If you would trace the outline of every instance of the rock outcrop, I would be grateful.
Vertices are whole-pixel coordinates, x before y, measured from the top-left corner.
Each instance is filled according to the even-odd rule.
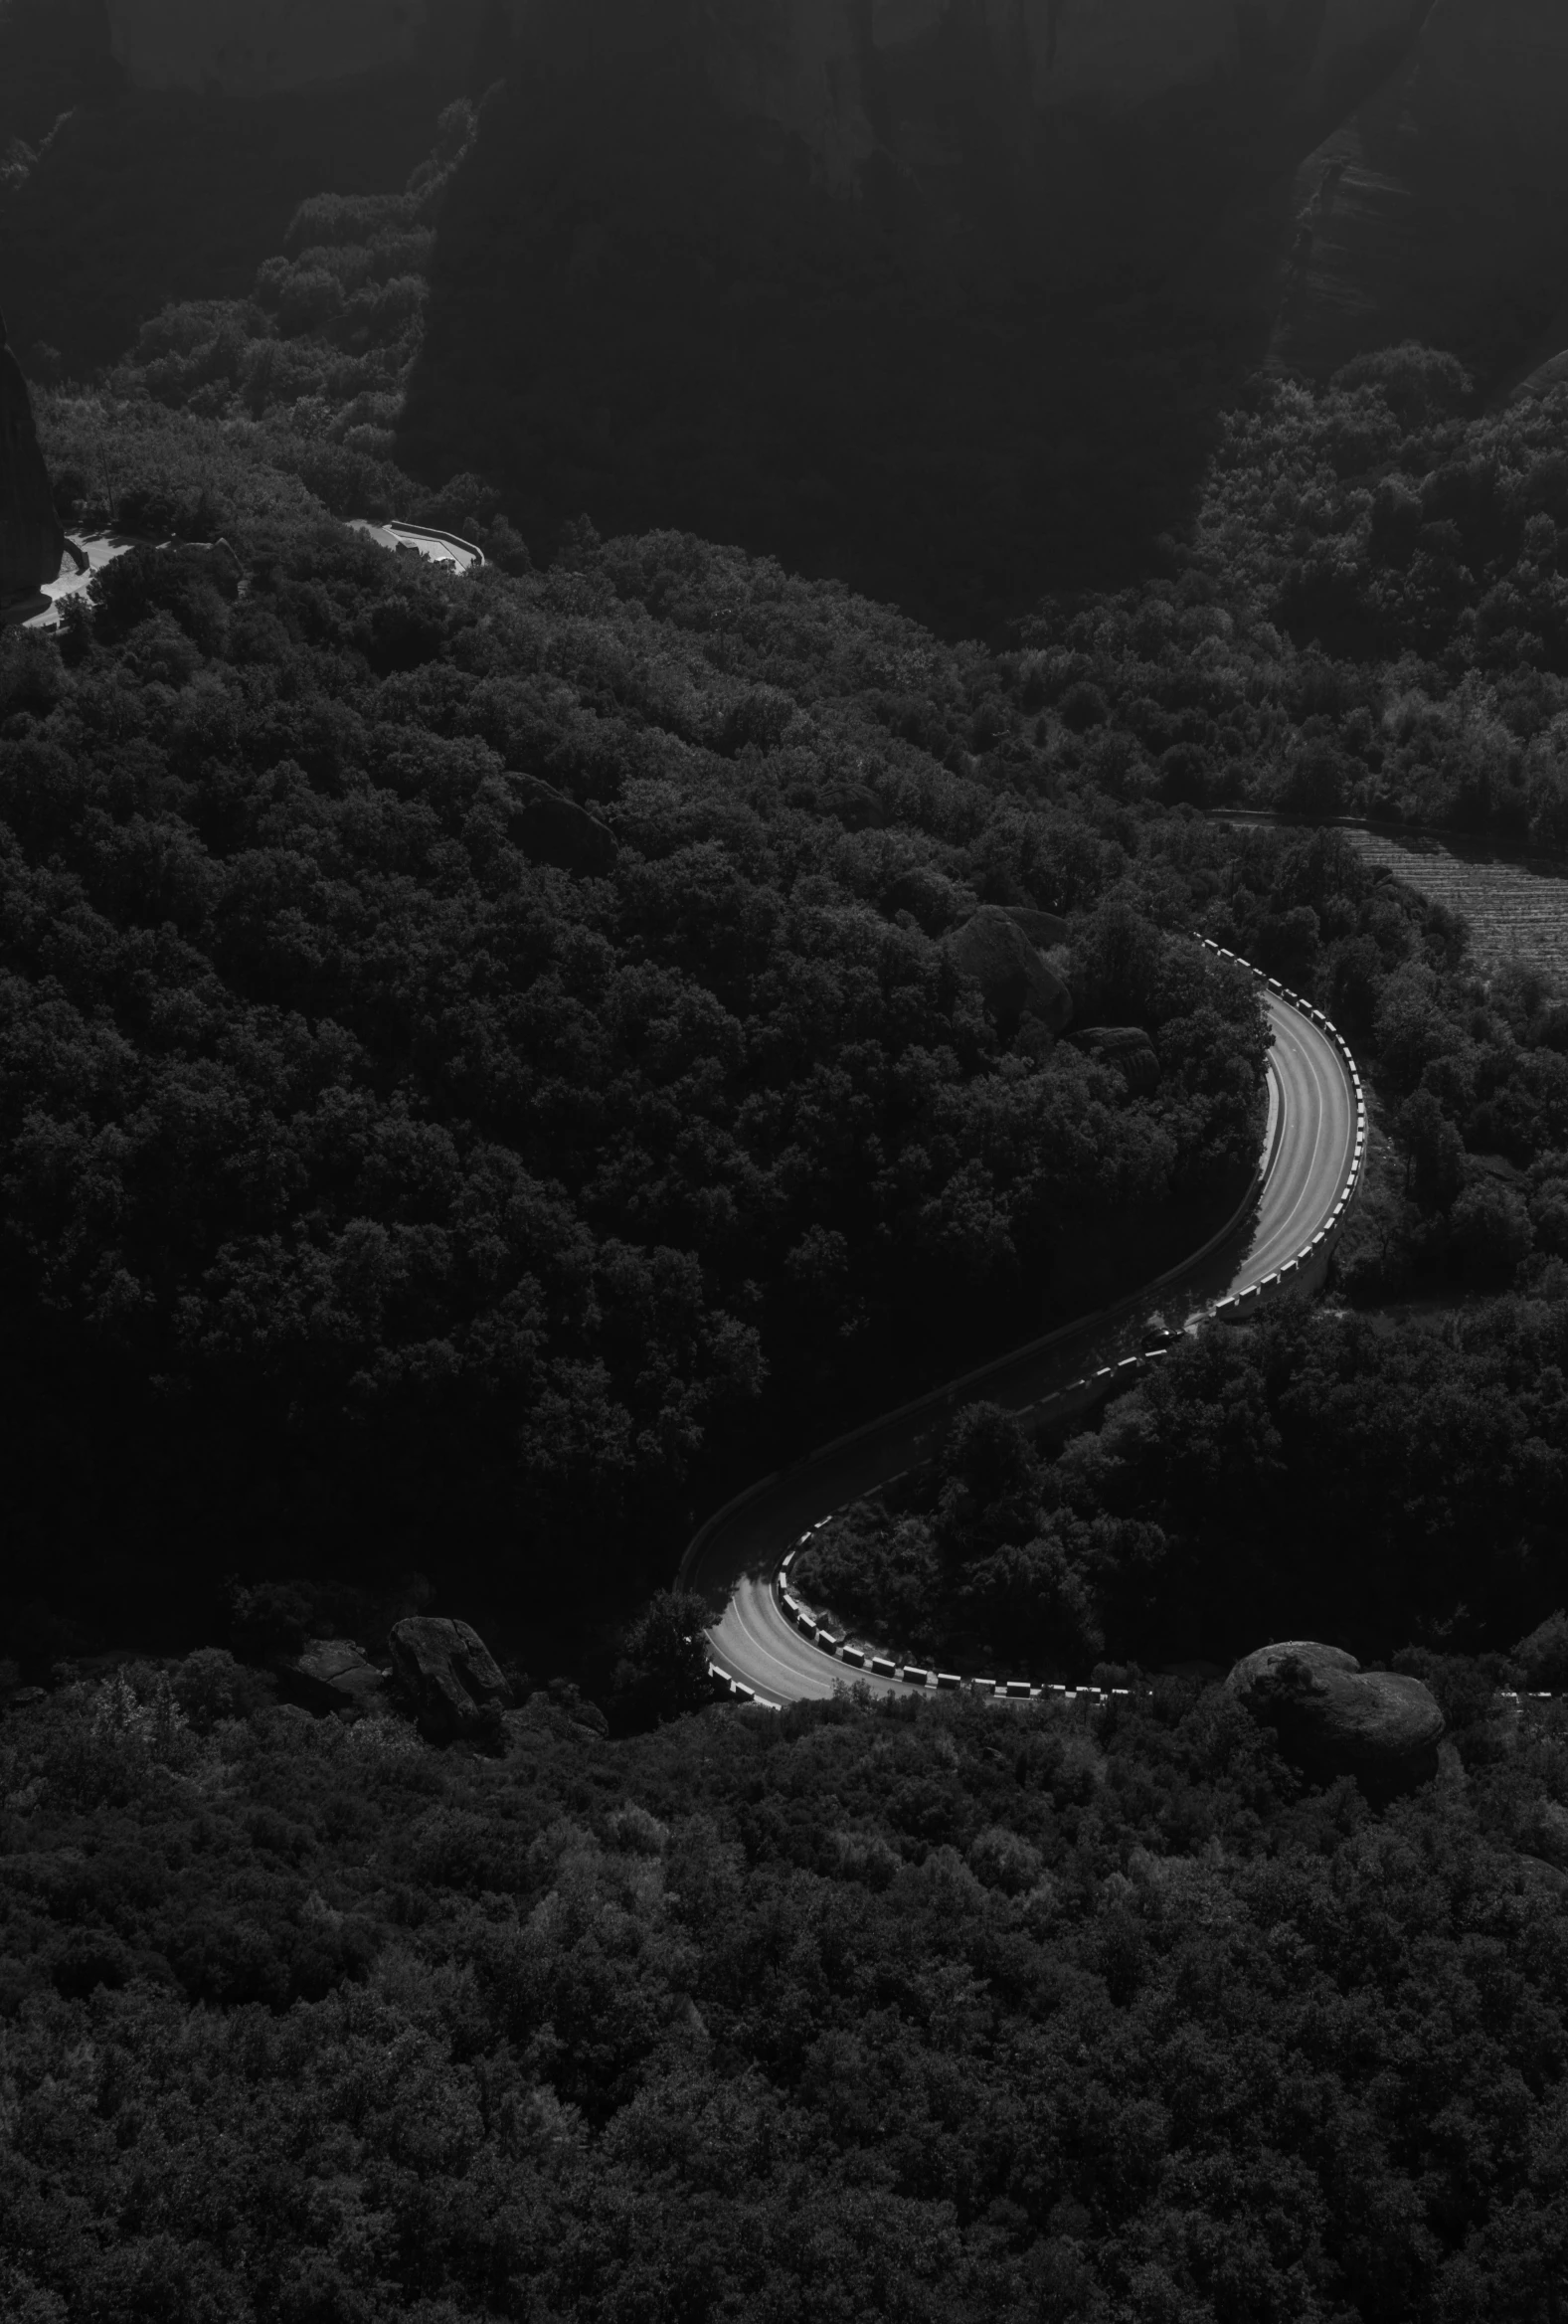
[[[283,1695],[304,1708],[321,1713],[346,1711],[355,1715],[387,1707],[386,1674],[372,1663],[355,1641],[340,1639],[311,1639],[298,1654],[282,1658],[273,1666]]]
[[[1007,915],[1035,948],[1043,952],[1070,942],[1070,922],[1058,915],[1030,907],[1007,907]]]
[[[1416,36],[1424,0],[534,0],[516,11],[515,64],[441,212],[442,262],[399,434],[399,456],[418,473],[470,470],[507,478],[525,534],[548,536],[589,501],[601,531],[679,525],[847,582],[964,635],[1053,587],[1142,568],[1150,539],[1183,523],[1209,445],[1198,407],[1253,369],[1264,346],[1279,210],[1294,167],[1374,90]]]
[[[897,235],[910,200],[933,232],[925,254],[951,280],[965,276],[988,295],[1021,270],[1037,289],[1104,278],[1114,253],[1144,267],[1153,251],[1183,258],[1195,227],[1234,193],[1290,169],[1411,55],[1432,0],[1256,0],[1243,9],[1215,0],[719,0],[697,19],[685,0],[510,0],[520,68],[551,89],[629,60],[663,79],[675,54],[700,75],[708,97],[733,121],[764,125],[795,148],[812,184],[857,203],[870,197]],[[155,0],[115,0],[126,16]]]
[[[511,1693],[502,1672],[475,1631],[465,1622],[449,1618],[415,1616],[403,1619],[392,1628],[389,1641],[396,1687],[429,1741],[486,1738],[511,1703]]]
[[[1445,1720],[1435,1698],[1421,1681],[1397,1673],[1363,1672],[1356,1658],[1342,1650],[1311,1641],[1287,1641],[1268,1646],[1242,1659],[1230,1673],[1226,1687],[1259,1720],[1275,1729],[1283,1755],[1319,1781],[1353,1775],[1371,1797],[1385,1798],[1435,1775]]]
[[[4,321],[0,317],[0,604],[28,596],[58,577],[65,548],[65,534],[54,507],[49,477],[37,438],[26,382],[6,337]]]
[[[417,468],[504,475],[542,537],[588,503],[611,530],[679,523],[900,601],[960,634],[1052,587],[1138,569],[1150,538],[1182,521],[1209,443],[1185,349],[1205,344],[1203,375],[1223,392],[1257,365],[1277,310],[1279,355],[1317,371],[1406,335],[1451,346],[1506,385],[1568,344],[1568,317],[1552,314],[1568,274],[1567,141],[1558,132],[1568,89],[1568,10],[1557,0],[104,0],[115,59],[133,89],[268,97],[386,73],[508,80],[446,212],[429,334],[400,433],[400,456]]]
[[[1560,350],[1529,373],[1514,392],[1512,401],[1542,401],[1561,387],[1568,386],[1568,350]]]
[[[1121,1071],[1131,1092],[1135,1095],[1151,1095],[1160,1082],[1160,1068],[1157,1055],[1147,1032],[1142,1027],[1095,1026],[1076,1031],[1073,1035],[1074,1045],[1098,1060],[1114,1065]]]
[[[509,825],[511,836],[529,857],[582,875],[607,871],[615,859],[616,841],[602,819],[537,777],[515,774],[510,781],[516,804]]]
[[[1568,88],[1568,13],[1559,0],[1434,0],[1395,70],[1366,102],[1341,115],[1331,133],[1304,162],[1295,186],[1276,356],[1323,375],[1361,351],[1411,338],[1453,349],[1490,381],[1529,372],[1563,347],[1568,331],[1562,288],[1568,266],[1568,145],[1561,128]]]
[[[1040,1019],[1053,1034],[1062,1032],[1072,1016],[1072,996],[1067,986],[1041,957],[1008,910],[997,906],[981,906],[972,917],[944,940],[954,966],[979,983],[987,1008],[1000,1027],[1010,1031],[1026,1013]]]

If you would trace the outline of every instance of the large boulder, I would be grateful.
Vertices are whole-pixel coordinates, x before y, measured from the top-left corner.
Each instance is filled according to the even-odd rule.
[[[344,1711],[356,1714],[382,1709],[387,1703],[386,1676],[354,1641],[336,1638],[308,1640],[300,1653],[280,1658],[274,1666],[281,1691],[290,1698],[309,1710],[325,1713]]]
[[[436,1742],[486,1736],[512,1702],[510,1690],[502,1672],[475,1631],[465,1622],[449,1618],[415,1616],[403,1619],[392,1628],[389,1641],[396,1684],[427,1739]]]
[[[1071,935],[1070,923],[1061,916],[1031,907],[1007,907],[1007,915],[1032,945],[1042,952],[1069,943]]]
[[[29,596],[58,577],[65,548],[65,533],[56,512],[47,469],[38,443],[26,382],[7,340],[4,319],[0,316],[0,604]]]
[[[1115,1026],[1094,1026],[1076,1031],[1073,1036],[1075,1046],[1102,1062],[1114,1065],[1122,1072],[1131,1092],[1135,1095],[1150,1095],[1157,1087],[1161,1076],[1158,1058],[1148,1034],[1142,1027]]]
[[[1026,1012],[1041,1020],[1054,1033],[1060,1033],[1071,1019],[1073,1003],[1069,988],[1044,960],[1005,908],[982,905],[970,919],[945,939],[949,956],[959,971],[979,983],[989,1013],[1009,1031]]]
[[[510,834],[531,859],[550,863],[575,873],[588,874],[608,871],[616,854],[616,841],[608,826],[596,815],[537,777],[514,774],[510,781],[516,804],[510,821]]]
[[[1568,350],[1561,350],[1539,365],[1520,383],[1511,400],[1516,403],[1526,401],[1543,401],[1560,387],[1568,385]]]
[[[1344,1774],[1354,1776],[1371,1797],[1387,1797],[1435,1775],[1445,1717],[1429,1689],[1416,1678],[1385,1672],[1363,1672],[1355,1657],[1342,1650],[1311,1641],[1286,1641],[1267,1646],[1243,1658],[1230,1672],[1226,1687],[1259,1720],[1275,1729],[1282,1753],[1303,1771],[1322,1781]]]

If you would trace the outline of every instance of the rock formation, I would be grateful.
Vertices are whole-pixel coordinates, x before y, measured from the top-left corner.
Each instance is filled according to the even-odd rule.
[[[1287,1641],[1268,1646],[1243,1658],[1230,1673],[1226,1687],[1259,1720],[1275,1729],[1283,1755],[1317,1780],[1353,1774],[1370,1796],[1382,1799],[1437,1773],[1437,1747],[1446,1723],[1436,1700],[1423,1682],[1398,1674],[1362,1671],[1357,1659],[1342,1650],[1310,1641]]]
[[[287,1697],[305,1708],[320,1713],[343,1711],[358,1714],[384,1708],[388,1700],[385,1674],[373,1664],[355,1642],[343,1639],[312,1639],[295,1655],[284,1657],[274,1665],[280,1688]]]
[[[1135,1095],[1150,1095],[1159,1086],[1160,1072],[1158,1058],[1148,1034],[1143,1028],[1134,1026],[1095,1026],[1078,1030],[1073,1036],[1075,1045],[1098,1060],[1114,1065],[1122,1072],[1130,1091]]]
[[[59,576],[66,538],[54,506],[49,477],[37,438],[25,379],[7,341],[4,322],[0,317],[0,603],[28,596]]]
[[[1556,0],[1434,0],[1395,72],[1303,164],[1293,196],[1295,259],[1287,269],[1275,354],[1321,374],[1368,348],[1414,338],[1451,348],[1491,383],[1498,375],[1518,377],[1562,349],[1568,336],[1561,286],[1568,264],[1568,144],[1561,127],[1568,89],[1568,11]]]
[[[1561,387],[1568,386],[1568,349],[1562,349],[1534,368],[1520,383],[1511,400],[1517,402],[1529,400],[1543,401]]]
[[[1003,1029],[1011,1031],[1026,1012],[1038,1018],[1053,1034],[1060,1033],[1070,1020],[1073,1005],[1070,991],[1018,926],[1014,915],[1000,906],[981,906],[972,917],[946,939],[946,948],[955,966],[979,983],[989,1012]]]
[[[427,335],[398,447],[416,473],[492,472],[512,488],[525,532],[547,539],[586,506],[605,531],[672,524],[781,555],[970,635],[1054,586],[1123,580],[1162,530],[1180,530],[1209,445],[1204,408],[1275,350],[1315,370],[1406,335],[1453,345],[1491,380],[1517,380],[1568,343],[1568,316],[1556,313],[1568,251],[1568,141],[1556,133],[1568,88],[1568,11],[1559,0],[106,0],[115,56],[135,89],[262,95],[394,72],[507,77],[444,212]]]
[[[948,284],[993,298],[1019,276],[1043,289],[1104,280],[1118,263],[1145,276],[1151,263],[1184,266],[1199,234],[1229,200],[1291,170],[1415,55],[1435,0],[1254,0],[1244,9],[1223,0],[718,0],[696,29],[685,0],[513,0],[522,63],[557,89],[586,70],[605,75],[619,57],[651,61],[681,49],[729,118],[771,128],[795,147],[814,186],[857,202],[871,200],[896,243],[918,234],[925,261]],[[1436,0],[1436,15],[1490,9],[1494,0]],[[1463,31],[1432,59],[1438,74],[1464,45]],[[1510,52],[1494,77],[1510,89],[1519,77]],[[1556,0],[1510,0],[1514,13],[1542,12]],[[621,225],[603,221],[611,244]]]
[[[1029,907],[1006,907],[1008,916],[1036,949],[1043,952],[1069,942],[1071,931],[1069,921],[1057,915]]]
[[[428,1740],[439,1742],[486,1737],[512,1701],[508,1683],[476,1632],[465,1621],[416,1615],[399,1621],[391,1630],[389,1642],[396,1685]]]
[[[536,0],[516,13],[515,66],[447,202],[426,342],[400,436],[399,456],[419,474],[468,469],[507,477],[525,534],[547,537],[587,506],[603,531],[678,525],[828,573],[968,635],[1052,587],[1140,569],[1152,535],[1181,526],[1206,449],[1205,400],[1254,366],[1267,341],[1273,188],[1388,75],[1432,1],[1425,0]]]

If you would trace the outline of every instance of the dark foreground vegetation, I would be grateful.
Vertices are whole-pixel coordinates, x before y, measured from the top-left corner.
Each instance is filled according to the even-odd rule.
[[[783,1713],[718,1711],[610,1745],[540,1697],[513,1715],[504,1759],[441,1756],[383,1718],[344,1726],[261,1703],[247,1675],[211,1652],[162,1674],[136,1667],[8,1717],[3,1736],[4,2135],[0,2137],[0,2307],[17,2324],[108,2317],[178,2324],[642,2318],[653,2324],[728,2314],[1355,2324],[1549,2318],[1568,2258],[1563,2201],[1568,2013],[1568,1739],[1560,1709],[1509,1716],[1474,1665],[1431,1661],[1454,1730],[1439,1781],[1375,1818],[1352,1782],[1307,1791],[1225,1693],[1173,1684],[1086,1729],[1063,1713],[837,1703]]]

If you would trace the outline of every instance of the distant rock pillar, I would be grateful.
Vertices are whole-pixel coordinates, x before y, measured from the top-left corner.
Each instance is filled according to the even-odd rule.
[[[65,534],[55,510],[49,476],[37,439],[26,381],[7,340],[4,322],[0,316],[0,603],[27,596],[59,577],[65,546]]]

